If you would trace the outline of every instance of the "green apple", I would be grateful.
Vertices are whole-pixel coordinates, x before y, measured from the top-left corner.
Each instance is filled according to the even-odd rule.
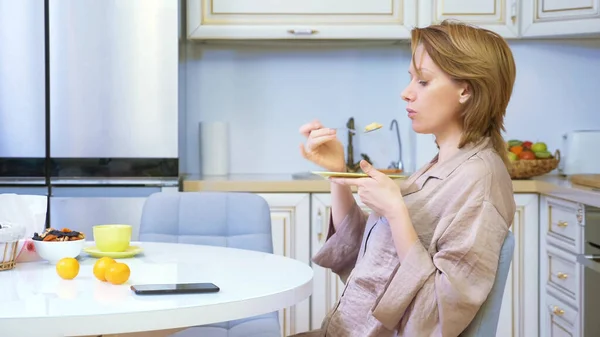
[[[512,152],[509,152],[508,155],[508,159],[512,162],[517,161],[519,160],[518,155]]]
[[[551,158],[552,156],[552,154],[550,152],[546,151],[540,151],[538,152],[534,152],[536,158],[544,159]]]
[[[547,150],[547,146],[545,143],[541,142],[536,142],[531,146],[531,150],[534,152],[546,152]]]

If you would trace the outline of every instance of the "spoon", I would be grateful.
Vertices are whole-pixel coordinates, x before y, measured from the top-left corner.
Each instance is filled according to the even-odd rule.
[[[337,130],[346,130],[353,134],[357,133],[356,132],[355,130],[346,128],[347,127],[341,127],[339,128],[332,128],[330,129]]]

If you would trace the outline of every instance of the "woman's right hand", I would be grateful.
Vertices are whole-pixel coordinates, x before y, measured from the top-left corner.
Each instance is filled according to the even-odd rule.
[[[335,129],[326,128],[318,121],[314,121],[304,125],[300,129],[300,133],[307,138],[306,144],[300,144],[300,150],[303,157],[321,167],[329,171],[336,172],[342,172],[346,171],[343,145],[337,138]]]

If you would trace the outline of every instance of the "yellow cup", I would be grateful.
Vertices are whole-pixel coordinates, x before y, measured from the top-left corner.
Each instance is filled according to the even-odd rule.
[[[108,224],[106,225],[98,225],[93,227],[93,234],[96,247],[103,252],[123,252],[129,247],[132,233],[132,226],[121,224]]]

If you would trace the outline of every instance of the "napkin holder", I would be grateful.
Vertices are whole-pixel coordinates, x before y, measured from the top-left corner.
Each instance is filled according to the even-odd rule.
[[[0,232],[0,271],[13,269],[17,263],[24,262],[28,262],[41,260],[35,249],[32,239],[33,233],[44,231],[47,207],[47,197],[35,195],[0,194]]]

